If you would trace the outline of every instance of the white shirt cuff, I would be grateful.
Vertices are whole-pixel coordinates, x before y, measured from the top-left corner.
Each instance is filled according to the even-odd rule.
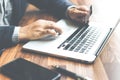
[[[20,27],[15,27],[12,37],[13,44],[14,43],[18,43],[19,41],[18,37],[19,33]]]

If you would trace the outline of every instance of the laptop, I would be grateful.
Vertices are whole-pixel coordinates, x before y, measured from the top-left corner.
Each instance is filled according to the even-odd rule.
[[[116,24],[111,27],[112,26],[107,26],[107,25],[95,22],[90,22],[89,24],[83,25],[82,26],[77,24],[75,24],[68,20],[62,19],[57,22],[57,25],[61,26],[63,33],[55,39],[47,40],[43,39],[32,41],[30,41],[24,45],[23,44],[23,49],[27,50],[32,51],[38,52],[40,54],[44,54],[49,56],[53,56],[58,58],[62,58],[63,59],[76,61],[86,63],[93,63],[101,52],[104,47],[106,43],[110,37],[115,27],[117,26],[118,22],[117,20]]]

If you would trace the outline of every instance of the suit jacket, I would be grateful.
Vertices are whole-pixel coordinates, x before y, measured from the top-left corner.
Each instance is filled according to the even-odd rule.
[[[36,7],[46,9],[51,12],[57,16],[62,18],[65,17],[65,14],[67,7],[73,5],[69,0],[11,0],[12,2],[13,7],[13,11],[12,18],[10,24],[15,26],[7,26],[8,27],[2,26],[0,28],[0,50],[4,50],[2,49],[7,48],[13,45],[15,44],[12,42],[12,35],[15,27],[16,25],[17,26],[22,17],[23,16],[28,2],[36,6]]]

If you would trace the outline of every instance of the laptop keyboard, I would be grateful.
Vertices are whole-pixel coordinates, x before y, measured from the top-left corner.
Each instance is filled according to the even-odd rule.
[[[102,29],[98,27],[88,26],[90,27],[85,27],[81,28],[83,29],[79,28],[69,37],[61,44],[58,48],[62,49],[76,52],[83,53],[87,54],[89,51],[90,53],[90,51],[95,44],[98,44],[98,41],[100,41],[99,42],[101,45],[104,39],[105,39],[107,35],[104,34],[108,34],[110,30],[108,29],[107,31]],[[101,39],[102,40],[97,40],[99,39],[100,36],[102,36]],[[95,47],[99,47],[98,46],[100,47],[101,46],[99,45]]]

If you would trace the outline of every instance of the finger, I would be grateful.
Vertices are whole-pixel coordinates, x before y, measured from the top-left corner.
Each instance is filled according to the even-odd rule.
[[[44,31],[44,35],[46,35],[50,34],[54,36],[58,35],[57,34],[55,30],[51,29],[47,29]]]
[[[88,13],[88,12],[77,10],[75,10],[70,13],[75,16],[79,16],[83,17],[89,14]]]
[[[82,19],[76,18],[75,20],[76,22],[83,23],[85,21]]]
[[[84,18],[76,18],[74,19],[77,23],[84,24],[88,23],[89,20]]]
[[[75,19],[76,17],[80,22],[87,23],[89,19],[89,17],[91,16],[87,15],[81,14],[83,15],[76,15]]]
[[[78,10],[89,12],[90,8],[86,6],[80,6],[76,7]]]
[[[88,15],[88,12],[84,11],[76,10],[75,14],[76,12],[76,16],[77,15],[85,16]]]
[[[62,33],[62,29],[61,29],[59,25],[58,27],[58,25],[54,23],[50,23],[49,26],[46,27],[46,29],[52,29],[57,32],[61,34]]]
[[[49,29],[37,28],[33,31],[37,32],[35,33],[39,33],[39,35],[43,36],[47,34],[56,35],[57,34],[55,30],[53,29],[51,29],[47,28]]]

